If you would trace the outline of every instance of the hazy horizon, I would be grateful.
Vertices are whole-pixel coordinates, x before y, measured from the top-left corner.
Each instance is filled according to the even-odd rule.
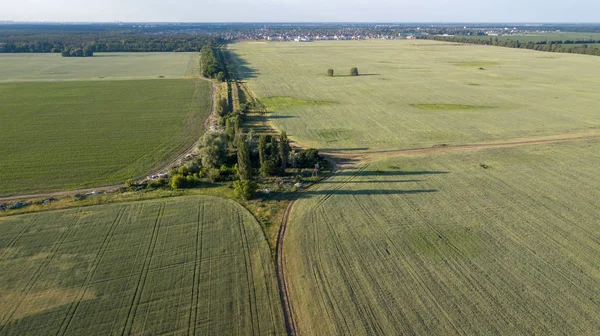
[[[600,23],[597,14],[600,10],[600,1],[592,0],[574,0],[569,2],[553,0],[549,1],[533,0],[494,0],[423,0],[419,2],[403,0],[374,0],[367,2],[359,0],[331,0],[327,1],[311,0],[257,0],[253,1],[235,0],[205,1],[180,0],[168,2],[161,0],[108,0],[101,2],[66,0],[6,0],[0,6],[0,21],[72,23],[109,23],[120,22],[145,23],[283,23],[496,23]]]

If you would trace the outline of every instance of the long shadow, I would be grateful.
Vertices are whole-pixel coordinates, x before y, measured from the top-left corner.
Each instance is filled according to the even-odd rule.
[[[336,173],[336,176],[401,176],[424,175],[430,175],[447,174],[450,172],[440,171],[361,171],[363,172],[355,171],[341,171]]]
[[[363,73],[365,74],[360,74],[357,76],[352,75],[348,74],[337,74],[332,77],[355,77],[372,76],[381,76],[381,74],[371,73]]]
[[[324,148],[320,149],[320,151],[325,152],[335,153],[339,152],[350,151],[366,151],[370,149],[367,147],[355,147],[353,148]]]
[[[266,118],[269,119],[283,119],[296,118],[295,116],[281,115],[267,115]]]
[[[245,80],[255,78],[258,71],[250,66],[249,63],[244,60],[235,53],[232,50],[229,54],[236,68],[237,76],[239,80]]]
[[[406,195],[426,193],[433,193],[439,191],[435,189],[411,190],[392,190],[370,189],[366,189],[364,190],[325,190],[313,191],[311,190],[300,193],[299,196],[302,198],[307,198],[320,195]]]
[[[377,180],[357,181],[348,182],[346,181],[340,181],[324,180],[326,181],[321,181],[320,184],[344,184],[348,183],[352,184],[361,183],[404,183],[417,182],[421,182],[425,180]]]

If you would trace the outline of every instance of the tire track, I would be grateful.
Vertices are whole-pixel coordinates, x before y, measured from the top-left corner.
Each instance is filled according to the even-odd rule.
[[[197,219],[198,225],[196,235],[196,247],[194,271],[191,300],[190,315],[188,325],[188,335],[194,335],[197,321],[197,316],[198,312],[200,280],[202,259],[202,238],[204,225],[205,203],[203,202],[198,204],[198,210]],[[202,210],[200,210],[200,205],[202,206]]]
[[[130,335],[132,330],[136,312],[144,289],[149,269],[154,253],[158,238],[158,234],[160,226],[164,213],[166,207],[165,203],[161,203],[157,216],[148,248],[146,252],[143,266],[134,294],[127,317],[125,325],[122,331],[122,335]]]
[[[34,217],[29,223],[25,224],[21,231],[3,248],[3,252],[5,252],[0,255],[0,261],[3,261],[5,257],[9,254],[9,249],[13,247],[23,236],[37,221],[40,217],[41,216],[34,216]]]
[[[293,315],[293,309],[289,295],[288,285],[284,270],[285,260],[283,251],[285,234],[290,214],[293,206],[301,194],[307,190],[309,190],[318,183],[330,178],[338,169],[337,163],[333,160],[327,157],[324,158],[331,164],[332,168],[329,174],[304,190],[295,194],[293,199],[289,202],[284,211],[282,218],[282,222],[279,229],[276,247],[276,271],[280,296],[284,317],[287,334],[291,336],[297,335],[297,325]]]
[[[99,265],[103,258],[109,244],[113,237],[117,227],[120,223],[127,208],[129,207],[125,206],[118,210],[118,212],[102,242],[99,251],[94,260],[82,287],[82,289],[78,295],[74,303],[71,304],[57,332],[57,335],[64,335],[67,331],[81,303],[91,284],[92,280],[95,275]]]
[[[248,288],[248,301],[250,310],[250,314],[252,329],[252,334],[260,335],[260,323],[258,317],[258,311],[256,311],[257,304],[256,301],[256,290],[254,284],[253,277],[253,273],[250,252],[250,248],[248,245],[247,237],[243,224],[241,215],[240,211],[236,212],[237,218],[237,223],[239,223],[239,230],[241,242],[244,258],[244,262],[246,274],[246,280]],[[255,327],[255,318],[256,320],[256,329]],[[257,329],[258,331],[256,334]]]
[[[73,220],[54,243],[50,251],[48,256],[35,271],[27,283],[20,297],[15,301],[18,301],[14,308],[2,318],[3,324],[0,324],[0,334],[3,330],[9,323],[9,322],[20,307],[24,300],[32,290],[35,284],[45,270],[54,258],[64,242],[73,229],[77,224],[81,218],[80,215],[83,209],[80,209],[77,213]]]

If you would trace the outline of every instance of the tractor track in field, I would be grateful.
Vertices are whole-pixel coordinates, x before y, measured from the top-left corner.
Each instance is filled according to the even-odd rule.
[[[336,161],[326,156],[326,160],[330,163],[332,168],[329,174],[305,189],[296,193],[291,201],[287,205],[284,211],[281,224],[278,233],[276,248],[276,271],[280,296],[282,305],[286,329],[289,336],[297,336],[297,326],[293,314],[293,309],[289,295],[288,285],[284,270],[285,260],[283,251],[285,234],[289,217],[294,204],[302,193],[310,189],[319,183],[333,176],[339,167]]]
[[[288,285],[284,270],[285,263],[284,248],[285,235],[289,219],[292,209],[302,192],[308,190],[317,184],[331,177],[339,170],[338,159],[342,165],[343,160],[358,159],[370,155],[403,155],[418,154],[432,152],[446,152],[450,151],[504,147],[512,147],[537,144],[576,141],[582,141],[596,139],[600,139],[600,135],[590,135],[588,136],[577,136],[565,137],[543,138],[507,142],[472,144],[444,146],[397,150],[344,153],[337,153],[325,151],[321,152],[332,166],[330,173],[304,190],[298,192],[285,208],[278,234],[276,249],[276,272],[286,328],[288,335],[295,336],[298,334],[297,324],[294,318],[293,308],[290,297]],[[306,149],[307,147],[292,143],[294,147]]]

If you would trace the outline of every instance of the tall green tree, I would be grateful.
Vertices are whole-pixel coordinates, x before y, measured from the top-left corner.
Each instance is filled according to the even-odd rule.
[[[252,174],[250,158],[249,146],[247,141],[245,135],[242,134],[241,139],[238,144],[237,159],[238,163],[237,167],[240,180],[249,180]]]
[[[259,155],[259,161],[261,166],[263,165],[267,158],[267,144],[268,140],[266,134],[260,134],[259,139],[258,147]]]
[[[282,131],[280,135],[279,151],[279,155],[282,169],[286,169],[287,167],[287,163],[290,150],[289,139],[288,141],[287,135],[285,131]]]

